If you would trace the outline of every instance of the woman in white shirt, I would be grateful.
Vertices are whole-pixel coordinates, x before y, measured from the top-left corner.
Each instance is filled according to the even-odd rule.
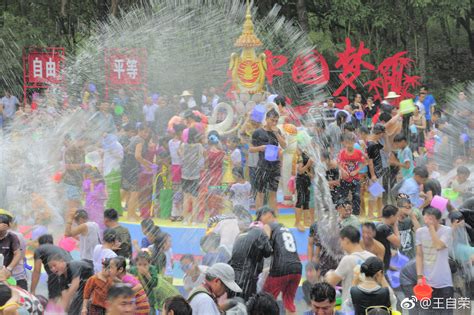
[[[104,231],[103,238],[103,244],[99,244],[94,248],[93,257],[94,273],[100,272],[102,269],[102,262],[107,258],[112,258],[117,257],[117,254],[113,251],[121,246],[118,240],[118,236],[116,231],[112,229],[108,229]]]

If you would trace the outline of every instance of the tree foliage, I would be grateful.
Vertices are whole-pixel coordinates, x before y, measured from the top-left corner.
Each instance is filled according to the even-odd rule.
[[[261,0],[253,2],[258,6],[259,18],[266,16],[276,3],[281,6],[281,14],[299,24],[307,33],[309,39],[326,58],[330,65],[334,64],[336,53],[343,50],[345,37],[350,37],[354,43],[361,40],[371,49],[370,62],[376,65],[389,55],[402,50],[407,50],[410,57],[416,61],[416,71],[421,75],[423,82],[438,89],[472,79],[472,72],[474,61],[474,0],[276,0]],[[0,0],[0,71],[2,79],[0,85],[21,89],[22,75],[21,55],[23,47],[32,46],[65,46],[68,54],[75,54],[82,41],[93,33],[98,24],[105,22],[112,17],[119,20],[127,11],[136,6],[140,6],[148,10],[152,9],[152,2],[158,10],[160,0],[86,0],[82,1],[64,0]]]
[[[448,87],[455,83],[473,79],[472,71],[465,71],[474,67],[474,0],[328,0],[313,1],[307,0],[258,0],[259,14],[264,15],[275,2],[283,6],[282,13],[301,25],[309,25],[309,38],[330,63],[334,65],[336,52],[342,51],[345,37],[350,37],[353,42],[362,41],[371,49],[370,62],[378,65],[384,58],[405,49],[416,62],[416,72],[421,75],[423,82],[438,90]],[[306,10],[306,15],[298,14],[298,10]]]

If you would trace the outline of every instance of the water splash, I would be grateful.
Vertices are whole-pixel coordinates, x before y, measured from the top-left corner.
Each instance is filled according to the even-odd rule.
[[[61,162],[63,142],[66,134],[81,135],[89,140],[91,146],[98,144],[102,136],[91,123],[91,113],[80,110],[83,87],[90,82],[96,84],[100,99],[104,99],[105,78],[104,71],[104,55],[107,48],[147,48],[147,89],[133,92],[132,104],[141,109],[143,95],[147,95],[154,91],[169,95],[180,94],[183,90],[192,88],[198,91],[205,87],[220,86],[227,80],[227,69],[231,53],[235,52],[234,43],[240,32],[245,15],[245,6],[238,1],[208,1],[204,3],[198,0],[165,0],[154,2],[149,12],[139,8],[127,12],[119,19],[111,18],[108,23],[98,24],[94,34],[82,43],[76,56],[68,57],[65,73],[69,98],[69,110],[56,110],[63,101],[61,88],[52,86],[40,109],[32,115],[25,114],[18,117],[12,127],[12,132],[2,139],[1,154],[11,180],[8,184],[10,201],[9,208],[21,218],[28,218],[30,194],[37,191],[60,216],[64,217],[65,202],[62,188],[51,179],[54,173],[63,168]],[[280,7],[276,6],[264,17],[255,21],[255,31],[262,40],[265,48],[276,54],[284,54],[292,60],[299,54],[313,49],[306,36],[293,22],[279,16]],[[316,162],[315,172],[316,204],[322,241],[329,250],[338,248],[337,239],[333,237],[336,224],[336,214],[333,208],[323,166],[320,162],[318,148],[308,144],[305,149]],[[281,69],[286,75],[275,78],[269,90],[290,97],[300,103],[321,101],[324,96],[320,86],[300,86],[291,81],[291,67],[287,64]]]

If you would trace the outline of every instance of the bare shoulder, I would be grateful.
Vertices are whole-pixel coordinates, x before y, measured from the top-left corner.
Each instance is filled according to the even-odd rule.
[[[374,248],[380,251],[385,250],[385,249],[384,245],[380,242],[378,240],[374,239]]]

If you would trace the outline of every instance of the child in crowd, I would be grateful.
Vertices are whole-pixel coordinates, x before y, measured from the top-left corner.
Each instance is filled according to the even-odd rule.
[[[182,201],[181,180],[181,175],[182,159],[178,152],[182,142],[182,135],[185,125],[179,124],[174,126],[174,137],[170,140],[168,144],[171,161],[171,178],[173,185],[173,201],[171,217],[172,222],[178,221],[182,221],[183,219],[182,213],[183,209]]]
[[[234,178],[236,181],[230,188],[230,199],[232,200],[233,208],[237,206],[241,206],[247,210],[251,209],[250,208],[251,186],[249,182],[245,180],[243,173],[242,167],[234,167],[232,171]]]
[[[412,151],[408,145],[407,137],[403,134],[397,134],[394,138],[393,142],[395,147],[398,151],[397,156],[391,154],[391,160],[390,164],[396,167],[400,168],[403,179],[407,179],[413,176],[414,164]]]
[[[328,182],[333,203],[334,203],[341,199],[340,184],[340,180],[338,164],[335,160],[331,159],[330,152],[326,151],[322,151],[321,158],[322,162],[326,165],[326,178]]]
[[[118,255],[113,251],[120,247],[120,243],[118,239],[118,236],[116,231],[112,229],[105,229],[103,236],[103,244],[99,244],[94,247],[93,258],[94,272],[97,273],[103,270],[103,264],[102,262],[106,259],[110,259],[115,257]]]
[[[142,227],[142,232],[144,235],[140,244],[137,239],[132,240],[133,249],[134,253],[133,251],[134,256],[138,253],[143,250],[148,251],[151,249],[157,237],[162,234],[162,232],[159,226],[155,226],[153,222],[153,226],[149,225],[151,226],[145,227],[147,228]],[[152,220],[150,219],[144,219],[147,220]]]
[[[164,248],[165,253],[166,261],[164,276],[172,283],[173,275],[173,257],[172,244],[172,240],[171,235],[167,234],[165,245]]]
[[[141,241],[140,247],[143,248],[147,248],[151,245],[152,245],[151,235],[149,235],[153,232],[157,232],[153,229],[155,226],[154,222],[152,219],[148,218],[141,221],[140,226],[141,224],[141,229],[144,236]],[[160,230],[158,226],[158,233]]]
[[[219,135],[217,132],[213,132],[208,135],[208,148],[206,165],[207,163],[207,172],[205,180],[208,191],[207,204],[207,209],[206,209],[211,217],[218,214],[222,207],[222,199],[221,195],[222,191],[220,187],[222,183],[223,169],[223,165],[225,156],[225,152],[222,150]]]
[[[200,183],[201,170],[203,166],[202,162],[204,157],[204,149],[200,142],[201,136],[195,128],[188,128],[188,139],[187,143],[181,143],[180,147],[178,151],[182,159],[182,187],[184,194],[184,214],[186,223],[195,223],[197,218],[199,208],[198,205],[198,198]],[[191,214],[188,213],[191,209]]]
[[[230,139],[229,144],[229,150],[232,152],[231,155],[232,169],[238,167],[236,168],[241,168],[242,166],[242,155],[241,151],[239,147],[240,143],[240,139],[236,136],[235,136]]]
[[[368,168],[367,163],[368,159],[367,152],[367,144],[368,138],[370,131],[366,126],[362,125],[358,128],[357,133],[358,139],[359,139],[357,143],[355,143],[354,148],[360,150],[363,154],[366,163],[360,166],[359,177],[360,175],[360,184],[361,186],[360,191],[361,201],[360,206],[362,214],[365,214],[366,210],[365,196],[367,192],[368,184],[367,186],[368,180],[367,174],[368,172]]]
[[[310,295],[312,287],[317,283],[320,282],[320,272],[319,265],[316,263],[312,262],[308,262],[306,265],[305,269],[306,275],[306,280],[303,282],[302,287],[305,302],[308,307],[311,307],[311,300]]]
[[[150,131],[151,136],[148,142],[143,143],[143,153],[142,160],[146,162],[149,166],[148,168],[141,165],[141,170],[138,177],[138,186],[139,190],[138,197],[138,206],[140,210],[140,218],[146,218],[150,217],[151,213],[152,197],[154,181],[154,178],[156,174],[161,172],[161,168],[158,167],[158,165],[153,163],[156,157],[158,163],[159,159],[159,152],[165,151],[159,147],[159,139]],[[158,187],[162,185],[157,184]]]
[[[147,295],[140,282],[137,278],[130,274],[126,272],[127,264],[125,258],[121,256],[110,259],[109,271],[109,275],[111,278],[130,285],[135,294],[135,303],[136,307],[135,311],[135,315],[143,314],[144,315],[150,315],[150,307]]]
[[[428,136],[425,140],[425,145],[426,154],[428,159],[432,159],[434,157],[436,148],[436,143],[441,140],[439,136],[437,136],[437,134],[436,130],[431,130],[430,132],[429,130]]]
[[[83,304],[82,308],[81,315],[105,315],[107,306],[106,304],[107,296],[109,288],[113,285],[113,279],[109,275],[109,269],[110,259],[106,257],[102,262],[102,269],[94,275],[87,280],[84,290],[83,297]]]
[[[361,151],[354,148],[355,137],[351,132],[343,135],[342,141],[344,148],[340,151],[338,159],[339,165],[339,170],[341,174],[341,194],[343,199],[346,199],[351,191],[352,197],[353,213],[358,216],[360,212],[360,176],[359,178],[360,163],[364,163],[365,160]]]
[[[242,160],[238,161],[237,154],[241,152],[237,147],[237,143],[234,142],[239,140],[237,139],[235,140],[232,138],[228,139],[223,139],[223,144],[225,144],[224,151],[225,149],[225,155],[223,161],[223,170],[221,182],[225,185],[230,185],[235,182],[232,172],[234,162],[240,165]],[[233,155],[234,153],[235,151],[235,155]]]
[[[295,226],[298,230],[303,232],[305,228],[301,221],[303,213],[304,213],[305,218],[310,216],[309,208],[311,180],[313,176],[312,169],[313,162],[312,161],[305,152],[301,151],[299,153],[300,156],[298,161],[297,170],[296,182],[297,200],[295,208]],[[315,218],[311,218],[310,221],[313,222]],[[309,221],[306,218],[305,221]]]
[[[153,290],[157,286],[158,282],[158,272],[156,267],[150,264],[151,262],[151,256],[146,252],[142,251],[137,254],[135,261],[135,266],[130,268],[130,273],[139,279],[141,284],[145,291],[147,295],[150,308],[150,315],[155,313],[155,298]]]
[[[92,167],[85,171],[85,179],[83,183],[83,190],[86,195],[84,208],[87,212],[89,216],[90,221],[98,223],[101,230],[103,231],[105,227],[103,219],[103,215],[105,208],[104,204],[107,199],[107,193],[104,179],[98,170]]]
[[[171,247],[172,245],[171,240],[171,236],[167,233],[162,232],[154,237],[153,244],[148,248],[151,253],[151,260],[152,264],[156,266],[158,270],[158,273],[167,276],[172,276],[172,251]]]

